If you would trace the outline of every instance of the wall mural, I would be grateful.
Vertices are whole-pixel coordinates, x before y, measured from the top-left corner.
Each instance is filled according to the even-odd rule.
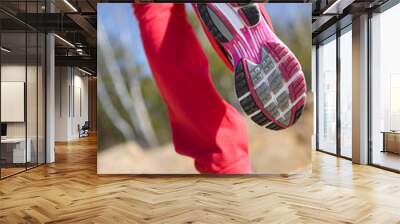
[[[233,174],[288,174],[311,171],[311,137],[313,130],[313,112],[311,86],[311,4],[292,3],[244,4],[225,3],[189,4],[137,4],[106,3],[98,5],[98,87],[98,174],[187,174],[198,173]]]

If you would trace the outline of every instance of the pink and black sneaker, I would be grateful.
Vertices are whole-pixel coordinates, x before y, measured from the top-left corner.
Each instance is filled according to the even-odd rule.
[[[246,114],[259,125],[274,130],[284,129],[294,124],[302,113],[306,100],[306,83],[300,64],[295,56],[288,48],[274,33],[265,19],[264,10],[258,4],[252,3],[198,3],[193,6],[207,32],[214,38],[232,65],[235,73],[235,91],[241,106]]]

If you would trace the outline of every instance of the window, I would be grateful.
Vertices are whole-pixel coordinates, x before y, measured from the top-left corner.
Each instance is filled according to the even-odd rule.
[[[6,32],[2,31],[1,36],[1,45],[2,49],[8,49],[1,51],[1,74],[0,78],[1,86],[1,103],[0,107],[1,113],[1,124],[4,129],[0,146],[1,162],[1,177],[3,178],[26,170],[26,163],[31,161],[31,154],[30,141],[27,142],[26,132],[27,128],[26,123],[26,107],[25,103],[26,95],[26,76],[27,72],[26,60],[27,56],[26,47],[26,32]]]
[[[340,38],[340,154],[345,157],[352,158],[352,37],[351,26],[350,26],[342,31]]]
[[[370,129],[372,145],[370,157],[373,164],[393,169],[400,170],[400,105],[399,101],[400,91],[400,70],[398,56],[398,52],[400,52],[400,44],[398,41],[400,38],[400,33],[393,27],[398,27],[398,21],[400,21],[400,6],[399,4],[379,14],[375,14],[371,19],[371,91],[370,105],[371,103],[370,120],[371,122]]]
[[[317,145],[319,150],[347,158],[352,158],[352,26],[350,25],[339,31],[340,36],[334,35],[321,43],[318,48],[318,58],[317,62],[318,72],[317,92],[318,100],[317,108],[318,112],[317,116],[318,134]]]
[[[45,163],[45,60],[46,56],[45,47],[46,41],[45,34],[29,26],[7,14],[0,12],[0,17],[9,23],[0,23],[0,41],[1,53],[0,62],[1,102],[0,108],[1,114],[1,121],[2,137],[0,147],[0,178],[4,178],[11,175],[18,173]],[[1,2],[0,6],[18,6],[21,15],[26,12],[29,13],[39,13],[43,12],[44,1],[21,2],[8,1],[6,2]]]
[[[318,136],[318,149],[324,151],[332,153],[336,153],[336,90],[336,36],[334,36],[325,43],[319,44],[318,53],[318,81],[317,85],[318,97]]]

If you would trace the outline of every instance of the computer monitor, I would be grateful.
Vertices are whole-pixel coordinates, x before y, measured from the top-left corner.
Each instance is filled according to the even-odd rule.
[[[1,123],[1,134],[2,138],[3,136],[7,136],[7,124],[5,123]]]

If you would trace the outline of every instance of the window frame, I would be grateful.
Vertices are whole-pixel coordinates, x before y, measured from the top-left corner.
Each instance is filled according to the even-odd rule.
[[[340,48],[341,36],[348,32],[352,32],[352,23],[350,23],[339,29],[334,33],[324,39],[319,41],[316,45],[316,51],[315,55],[316,61],[315,75],[316,79],[316,139],[315,137],[316,145],[316,151],[322,152],[328,154],[348,160],[352,160],[353,158],[342,155],[341,144],[341,124],[340,111],[341,113],[340,107],[341,101],[340,92],[341,72],[340,59],[341,61]],[[336,62],[335,60],[336,66],[336,149],[335,153],[330,152],[321,148],[320,149],[319,136],[319,123],[320,121],[319,114],[320,92],[318,91],[320,83],[319,76],[320,78],[319,71],[319,66],[320,62],[319,49],[321,44],[330,42],[331,41],[336,41]]]

